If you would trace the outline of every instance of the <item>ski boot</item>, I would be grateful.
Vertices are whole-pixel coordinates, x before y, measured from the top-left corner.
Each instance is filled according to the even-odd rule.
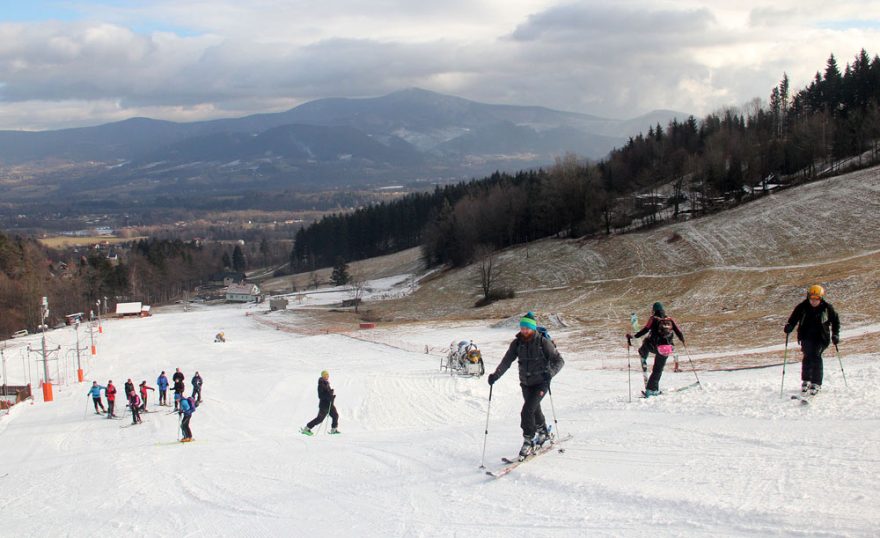
[[[809,393],[811,396],[815,396],[820,390],[821,389],[821,385],[820,384],[812,383],[809,388]]]
[[[811,383],[808,381],[803,381],[801,387],[801,393],[806,393],[810,388]]]
[[[307,426],[302,428],[301,427],[300,433],[305,434],[303,435],[313,436],[314,434],[311,429]]]
[[[332,434],[339,434],[341,433],[338,429],[334,427],[333,429],[332,427],[329,433]]]
[[[519,452],[519,460],[521,461],[525,459],[529,456],[533,454],[535,446],[531,438],[524,438],[523,444]]]
[[[537,430],[536,434],[533,440],[535,447],[540,447],[546,442],[552,438],[549,432],[549,427],[545,425],[541,427]]]

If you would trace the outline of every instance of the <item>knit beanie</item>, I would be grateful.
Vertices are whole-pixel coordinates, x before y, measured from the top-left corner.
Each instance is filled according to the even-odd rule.
[[[527,312],[521,319],[519,323],[520,327],[524,327],[530,329],[534,331],[537,330],[537,324],[533,312]]]
[[[664,307],[663,307],[662,303],[658,302],[653,303],[652,312],[655,313],[661,313],[665,311]]]

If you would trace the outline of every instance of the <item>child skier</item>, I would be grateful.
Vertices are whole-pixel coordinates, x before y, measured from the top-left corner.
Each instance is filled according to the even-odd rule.
[[[138,424],[142,422],[139,411],[141,403],[141,399],[133,389],[129,395],[129,407],[131,411],[132,417],[132,424]]]
[[[159,392],[159,406],[167,406],[167,391],[169,384],[168,378],[166,376],[163,370],[157,378],[157,385]]]
[[[329,380],[329,372],[325,370],[321,372],[321,377],[319,378],[317,388],[319,400],[319,414],[303,428],[300,432],[306,435],[313,435],[312,428],[323,422],[328,413],[332,420],[330,434],[339,434],[338,425],[339,416],[334,404],[335,400],[335,391],[330,387]]]
[[[140,409],[147,412],[147,401],[148,391],[154,391],[155,389],[146,385],[146,380],[143,380],[139,386],[141,400],[141,404]]]
[[[182,417],[180,425],[182,434],[181,442],[189,442],[193,441],[192,432],[189,426],[192,415],[197,406],[196,402],[191,397],[181,398],[179,413]]]
[[[108,385],[106,386],[105,393],[107,400],[108,405],[107,410],[107,418],[110,419],[117,417],[114,413],[115,400],[115,396],[117,391],[115,387],[112,383],[112,380],[108,380]]]
[[[564,364],[564,360],[550,339],[539,333],[534,315],[529,311],[519,322],[520,329],[495,371],[487,377],[489,385],[493,385],[510,367],[514,360],[518,360],[519,379],[524,401],[521,413],[521,426],[523,438],[523,444],[520,450],[520,458],[524,458],[533,453],[536,447],[542,445],[550,436],[541,407],[541,401],[549,389],[551,379],[560,371]]]
[[[192,391],[191,396],[197,403],[201,403],[201,388],[204,381],[197,370],[191,380],[192,386]]]
[[[823,361],[822,354],[829,344],[837,345],[839,341],[840,321],[838,315],[830,303],[825,302],[825,289],[819,285],[814,285],[809,288],[806,299],[795,307],[784,328],[784,332],[788,335],[797,327],[797,339],[801,346],[803,356],[801,377],[802,381],[801,392],[808,392],[813,396],[820,390],[823,378]]]
[[[106,390],[106,387],[98,385],[96,381],[93,381],[93,384],[88,393],[92,396],[93,402],[95,409],[95,414],[101,414],[106,411],[103,404],[101,400],[101,390]],[[100,406],[100,412],[98,409]]]
[[[644,339],[638,351],[641,361],[643,372],[647,372],[647,358],[649,354],[654,353],[655,357],[651,374],[647,381],[644,393],[645,397],[660,395],[659,382],[668,357],[673,354],[674,349],[673,342],[676,335],[683,344],[685,339],[681,330],[677,324],[671,317],[667,317],[662,303],[656,301],[652,307],[652,314],[645,326],[634,335],[627,333],[626,338],[629,346],[633,338],[638,338],[650,332],[649,336]]]
[[[185,385],[184,383],[185,377],[178,367],[173,375],[172,379],[174,383],[173,387],[174,393],[174,410],[178,410],[180,400],[183,398],[183,394],[185,389]]]

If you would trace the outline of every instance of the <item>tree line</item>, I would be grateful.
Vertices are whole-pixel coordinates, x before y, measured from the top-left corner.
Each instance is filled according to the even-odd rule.
[[[880,56],[870,57],[864,49],[841,71],[833,54],[807,87],[793,93],[786,73],[772,90],[766,105],[758,98],[742,107],[714,112],[701,119],[672,120],[665,128],[659,124],[630,139],[599,162],[588,162],[569,154],[546,169],[495,174],[479,180],[436,188],[433,192],[412,194],[396,201],[363,208],[348,214],[333,214],[297,232],[290,263],[298,271],[387,254],[420,245],[428,265],[447,264],[460,267],[474,261],[478,253],[550,236],[579,236],[630,229],[672,219],[715,212],[765,192],[782,183],[791,184],[839,172],[841,165],[866,166],[880,160]]]
[[[21,236],[12,237],[0,232],[0,338],[21,329],[36,330],[40,324],[40,301],[43,296],[48,297],[50,306],[49,326],[62,322],[66,314],[96,310],[96,301],[107,299],[107,306],[112,312],[117,302],[138,301],[154,305],[172,302],[197,286],[206,283],[212,274],[229,269],[243,271],[253,266],[262,266],[278,261],[272,254],[278,249],[266,240],[249,244],[250,248],[216,242],[205,243],[175,239],[150,238],[113,246],[121,255],[115,260],[109,259],[107,250],[88,249],[84,252],[51,249],[32,239]]]

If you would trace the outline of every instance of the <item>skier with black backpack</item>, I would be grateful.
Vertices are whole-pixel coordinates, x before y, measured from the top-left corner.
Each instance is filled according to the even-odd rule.
[[[674,319],[666,315],[663,305],[659,302],[655,302],[652,307],[652,314],[643,328],[635,334],[626,334],[628,346],[634,338],[639,338],[647,333],[651,333],[643,341],[638,350],[640,357],[643,372],[647,372],[647,356],[653,353],[655,357],[651,374],[647,380],[643,396],[648,397],[660,394],[659,383],[668,357],[673,354],[674,348],[673,342],[676,335],[683,344],[685,339],[681,330]]]
[[[518,360],[519,379],[524,401],[521,413],[521,426],[523,438],[523,444],[520,450],[520,458],[527,458],[541,445],[549,439],[549,432],[541,406],[541,400],[549,391],[550,381],[563,367],[564,361],[553,342],[539,331],[533,312],[529,312],[520,319],[520,329],[495,371],[487,377],[489,385],[493,385],[510,367],[514,360]]]
[[[192,432],[189,425],[192,415],[197,408],[197,404],[191,397],[180,398],[179,405],[179,413],[182,417],[180,424],[182,435],[181,442],[189,442],[193,441]]]

